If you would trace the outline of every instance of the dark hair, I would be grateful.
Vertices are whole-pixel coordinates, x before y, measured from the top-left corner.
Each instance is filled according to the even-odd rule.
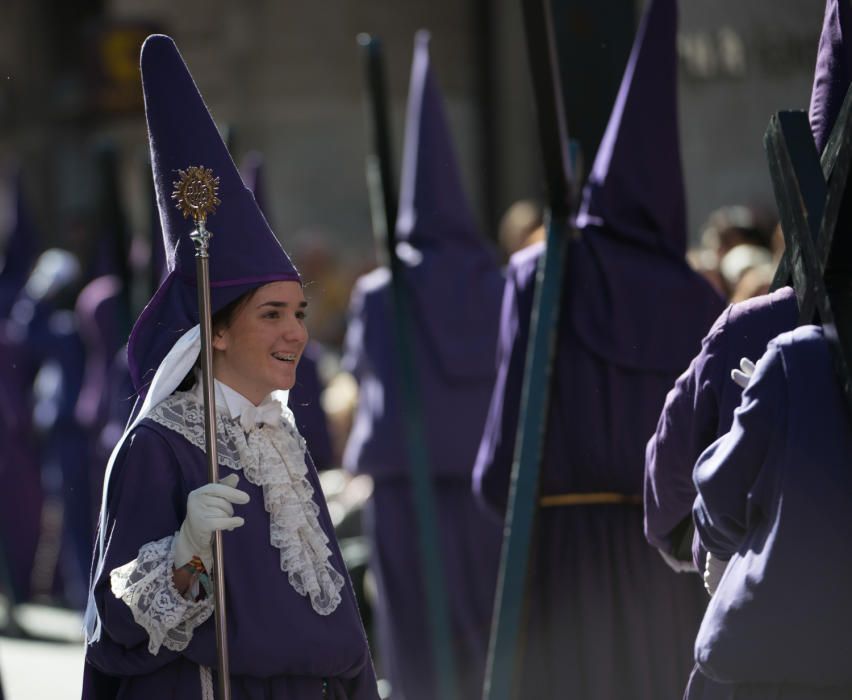
[[[214,335],[219,331],[226,329],[232,324],[235,317],[245,304],[247,304],[259,288],[255,288],[246,292],[227,304],[213,314],[211,321],[212,334]],[[186,375],[177,388],[178,391],[187,391],[191,389],[195,386],[195,370],[200,367],[201,358],[200,355],[194,366]]]
[[[235,317],[245,304],[247,304],[255,294],[259,288],[254,288],[238,297],[213,314],[211,321],[212,330],[215,335],[216,331],[227,329],[232,324]]]

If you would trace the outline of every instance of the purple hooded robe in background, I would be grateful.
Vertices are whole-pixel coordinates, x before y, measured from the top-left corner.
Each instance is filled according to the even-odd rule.
[[[459,697],[472,698],[480,696],[500,543],[500,527],[476,509],[470,490],[470,476],[494,378],[493,363],[502,279],[495,258],[479,235],[463,191],[440,94],[429,66],[428,35],[421,31],[417,36],[410,84],[399,216],[397,226],[404,287],[411,303],[411,340],[433,484],[457,669],[460,678]],[[359,402],[343,460],[348,470],[373,476],[375,487],[365,515],[372,545],[371,566],[376,575],[379,595],[377,608],[380,660],[390,678],[394,700],[434,699],[433,672],[412,497],[393,324],[389,270],[383,267],[359,279],[352,293],[343,365],[359,382]]]
[[[703,544],[714,556],[730,561],[707,610],[695,644],[697,667],[686,696],[690,700],[833,700],[852,697],[849,631],[852,626],[852,569],[850,505],[852,501],[852,428],[848,407],[833,369],[831,351],[820,327],[804,326],[774,339],[761,359],[736,411],[732,428],[702,454],[694,473],[698,494],[693,515]]]
[[[772,338],[795,327],[798,317],[798,309],[793,288],[785,287],[775,292],[732,305],[718,318],[702,344],[702,349],[668,395],[654,435],[648,443],[646,453],[645,497],[645,532],[649,542],[666,554],[682,559],[689,555],[682,539],[688,534],[695,491],[691,474],[697,458],[710,443],[730,429],[734,409],[739,405],[742,391],[730,377],[731,370],[739,366],[740,359],[746,357],[754,361],[761,356]],[[845,39],[852,28],[849,3],[827,0],[810,105],[810,122],[818,152],[824,149],[852,77],[852,46]],[[703,571],[705,556],[697,537],[691,541],[692,556],[699,571]]]
[[[643,19],[611,118],[592,171],[578,220],[579,235],[570,240],[540,482],[540,495],[612,492],[636,497],[641,491],[644,446],[671,383],[688,363],[722,304],[716,293],[685,264],[685,209],[678,140],[676,94],[676,4],[669,0],[654,0]],[[643,539],[641,509],[627,503],[540,508],[530,574],[523,654],[519,661],[520,698],[576,697],[598,700],[666,700],[680,696],[692,663],[691,647],[704,607],[704,593],[695,581],[673,573]],[[474,488],[485,503],[502,513],[506,507],[535,285],[535,273],[544,249],[541,244],[518,253],[510,260],[501,317],[498,378],[474,474]]]

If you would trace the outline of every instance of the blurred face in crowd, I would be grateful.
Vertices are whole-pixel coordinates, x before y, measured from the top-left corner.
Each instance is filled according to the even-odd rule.
[[[257,405],[272,391],[291,389],[295,382],[297,365],[308,339],[305,323],[307,303],[300,283],[295,281],[281,281],[262,286],[239,302],[228,319],[217,325],[213,333],[213,369],[215,377]]]

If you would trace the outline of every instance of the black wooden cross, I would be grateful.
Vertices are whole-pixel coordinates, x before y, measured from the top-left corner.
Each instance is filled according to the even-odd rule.
[[[789,111],[776,113],[771,119],[764,138],[764,143],[786,245],[783,263],[786,272],[792,279],[800,311],[800,324],[811,323],[818,319],[832,348],[837,372],[849,405],[852,411],[852,315],[846,292],[835,285],[826,287],[825,271],[830,265],[835,232],[846,191],[852,153],[852,89],[847,95],[821,161],[815,146],[806,113]],[[851,235],[844,231],[839,235]]]

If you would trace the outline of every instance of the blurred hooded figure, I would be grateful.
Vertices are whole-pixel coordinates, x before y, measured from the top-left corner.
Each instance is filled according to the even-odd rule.
[[[643,450],[671,383],[686,366],[723,303],[715,292],[685,261],[686,239],[685,202],[678,141],[675,48],[678,9],[675,0],[651,0],[643,17],[605,134],[585,188],[575,235],[569,242],[540,483],[541,500],[527,593],[527,621],[521,632],[524,643],[519,661],[519,698],[574,697],[601,700],[656,700],[680,697],[691,666],[692,644],[706,601],[698,581],[673,573],[643,539],[641,502]],[[545,248],[538,244],[516,254],[509,263],[501,317],[498,378],[474,473],[474,490],[486,505],[503,515],[507,505],[537,269]]]
[[[476,510],[470,491],[470,477],[494,379],[494,356],[502,279],[495,256],[479,234],[464,193],[439,90],[430,65],[428,32],[416,35],[409,93],[397,234],[404,288],[410,299],[413,357],[434,488],[439,536],[460,687],[459,698],[480,696],[500,541],[500,526]],[[416,540],[417,536],[399,383],[389,269],[382,267],[358,280],[352,294],[342,367],[359,382],[359,400],[343,461],[348,470],[374,477],[374,493],[367,506],[367,530],[373,547],[371,564],[378,584],[377,610],[380,656],[391,682],[393,697],[408,700],[434,698],[436,692],[425,611],[426,600]]]
[[[11,321],[23,347],[20,363],[15,367],[32,409],[33,425],[38,446],[44,502],[41,517],[42,522],[32,577],[32,586],[35,593],[54,597],[79,609],[84,605],[91,549],[91,527],[86,472],[89,466],[85,433],[77,421],[74,410],[79,395],[85,362],[85,351],[71,307],[80,288],[81,268],[76,256],[65,250],[52,247],[39,256],[25,285],[12,308]]]

